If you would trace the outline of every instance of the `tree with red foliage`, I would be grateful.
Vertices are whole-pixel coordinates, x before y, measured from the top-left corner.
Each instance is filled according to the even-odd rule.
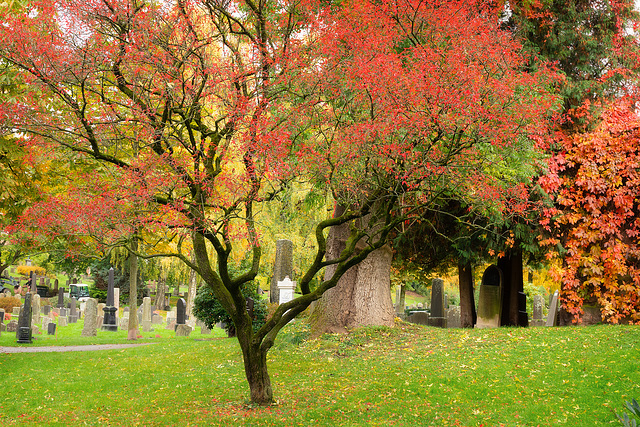
[[[561,274],[564,308],[578,321],[583,313],[583,305],[597,303],[601,310],[602,318],[612,323],[624,321],[640,322],[640,207],[638,203],[640,188],[640,118],[628,104],[620,102],[606,111],[602,121],[593,131],[582,134],[566,135],[559,139],[563,150],[552,159],[550,173],[541,179],[545,189],[554,195],[558,208],[549,210],[543,223],[553,236],[546,242],[555,245],[560,244],[564,249]]]
[[[271,404],[273,396],[266,360],[277,333],[291,320],[336,285],[341,276],[387,242],[389,231],[443,194],[451,194],[494,212],[523,207],[515,202],[522,196],[504,159],[521,150],[535,150],[529,136],[553,103],[547,92],[549,73],[523,73],[520,46],[506,33],[495,30],[497,15],[492,11],[481,14],[466,2],[345,2],[336,10],[320,2],[186,1],[154,4],[128,0],[33,0],[19,17],[3,17],[0,21],[0,57],[22,72],[33,88],[49,95],[44,102],[27,97],[7,110],[16,130],[26,133],[33,148],[57,148],[74,162],[92,166],[75,170],[74,192],[34,207],[33,212],[45,213],[37,224],[41,230],[96,236],[112,245],[121,244],[142,257],[167,256],[177,257],[199,274],[234,321],[253,403]],[[302,296],[280,305],[261,329],[254,331],[240,287],[257,276],[262,254],[258,223],[260,205],[277,197],[282,187],[295,180],[306,180],[328,191],[344,209],[316,225],[316,257],[298,281]],[[342,249],[336,253],[327,249],[326,230],[347,224]],[[230,274],[230,259],[248,246],[251,267],[237,275]],[[327,268],[334,270],[312,290],[311,281]],[[152,246],[151,236],[165,241],[164,251]],[[190,241],[194,259],[184,251],[184,240]],[[405,199],[401,211],[396,208],[400,196]]]

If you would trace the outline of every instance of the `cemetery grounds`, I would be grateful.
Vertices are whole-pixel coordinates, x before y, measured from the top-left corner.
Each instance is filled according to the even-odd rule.
[[[239,346],[218,328],[210,335],[201,335],[198,327],[189,337],[176,337],[174,332],[163,327],[141,334],[136,342],[153,344],[112,350],[33,353],[0,353],[0,371],[5,387],[0,397],[0,425],[187,426],[234,425],[261,426],[546,426],[563,425],[580,426],[621,425],[615,414],[625,412],[624,402],[640,398],[640,329],[635,326],[598,325],[589,327],[468,329],[440,329],[399,322],[394,328],[364,327],[345,335],[326,335],[311,339],[305,319],[298,319],[283,330],[269,356],[270,372],[277,403],[269,408],[250,407],[247,402],[248,393]],[[15,333],[2,332],[0,346],[24,347],[105,344],[127,344],[126,331],[98,331],[97,337],[81,337],[82,321],[58,329],[55,336],[36,335],[33,344],[17,344]]]

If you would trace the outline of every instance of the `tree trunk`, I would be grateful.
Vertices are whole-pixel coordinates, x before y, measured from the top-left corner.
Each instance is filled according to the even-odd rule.
[[[390,271],[392,256],[392,251],[387,245],[369,254],[364,261],[348,270],[340,279],[335,287],[326,291],[322,297],[315,305],[310,319],[314,334],[331,333],[345,333],[347,329],[365,325],[381,325],[392,326],[395,316],[390,291]],[[327,241],[327,250],[326,259],[337,258],[346,246],[346,240],[349,235],[349,223],[336,227],[331,227]],[[335,272],[335,266],[328,266],[325,275],[328,280]],[[344,212],[344,207],[336,206],[336,217]]]
[[[165,305],[165,282],[162,276],[162,271],[160,271],[157,281],[156,290],[156,300],[154,306],[156,310],[164,310]]]
[[[191,317],[193,309],[197,288],[197,275],[195,270],[191,270],[189,276],[188,288],[186,302],[186,312],[187,316]],[[191,259],[192,262],[195,263],[195,255],[193,255]]]
[[[475,307],[473,273],[472,267],[470,262],[463,263],[459,262],[458,266],[459,278],[460,307],[461,317],[461,327],[466,328],[473,328],[477,320],[477,316]]]
[[[249,346],[248,351],[244,351],[244,346],[242,346],[244,355],[245,374],[249,385],[251,402],[263,406],[270,405],[273,401],[273,392],[267,367],[267,352]]]
[[[503,274],[502,293],[502,305],[501,326],[519,326],[519,309],[518,294],[523,291],[523,262],[521,250],[514,248],[506,252],[504,257],[498,259],[497,266],[501,269]]]
[[[129,268],[130,272],[129,283],[129,311],[128,334],[127,336],[128,340],[137,340],[139,328],[138,324],[137,307],[137,284],[138,262],[138,258],[135,254],[131,253],[129,255]],[[132,250],[137,250],[137,241],[135,238],[132,245]]]

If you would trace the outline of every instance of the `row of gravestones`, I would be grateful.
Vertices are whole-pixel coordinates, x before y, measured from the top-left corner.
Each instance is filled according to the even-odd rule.
[[[105,325],[105,319],[110,315],[105,309],[109,307],[103,303],[98,304],[96,299],[90,299],[81,304],[82,308],[78,311],[76,299],[72,296],[69,308],[53,307],[45,305],[40,309],[40,298],[38,294],[26,293],[22,307],[15,307],[12,314],[19,318],[4,325],[5,312],[0,309],[0,331],[15,332],[18,343],[32,343],[33,335],[41,333],[38,325],[42,323],[42,330],[46,330],[48,334],[55,335],[56,326],[65,326],[69,323],[76,323],[78,319],[84,317],[82,336],[97,336],[97,329],[114,331],[111,325]],[[188,336],[196,325],[201,327],[201,334],[211,334],[210,329],[201,322],[190,321],[186,313],[186,302],[181,298],[176,306],[171,312],[167,313],[167,329],[174,329],[177,336]],[[150,300],[148,296],[138,312],[139,316],[139,324],[143,324],[143,331],[152,331],[150,325],[162,323],[162,316],[156,313],[151,316]],[[127,328],[129,310],[127,306],[120,321],[121,328]]]
[[[433,279],[432,286],[431,309],[427,310],[421,306],[414,310],[409,308],[406,320],[413,323],[445,328],[459,328],[461,324],[461,314],[459,306],[448,306],[446,297],[444,293],[444,281],[440,279]],[[484,273],[479,295],[476,328],[491,328],[500,326],[501,306],[501,286],[500,275],[495,266],[490,266]],[[557,326],[559,309],[558,298],[558,290],[550,298],[548,315],[545,321],[543,317],[543,297],[539,295],[534,296],[533,317],[530,326]],[[527,316],[526,311],[522,316]],[[525,303],[521,305],[526,307]]]

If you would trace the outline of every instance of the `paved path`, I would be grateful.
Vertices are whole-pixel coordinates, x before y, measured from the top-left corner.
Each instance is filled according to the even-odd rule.
[[[0,354],[5,353],[23,353],[46,352],[60,352],[83,351],[111,350],[114,349],[122,349],[146,345],[158,344],[156,343],[138,343],[136,344],[115,344],[93,345],[69,346],[63,346],[19,347],[0,347]]]

